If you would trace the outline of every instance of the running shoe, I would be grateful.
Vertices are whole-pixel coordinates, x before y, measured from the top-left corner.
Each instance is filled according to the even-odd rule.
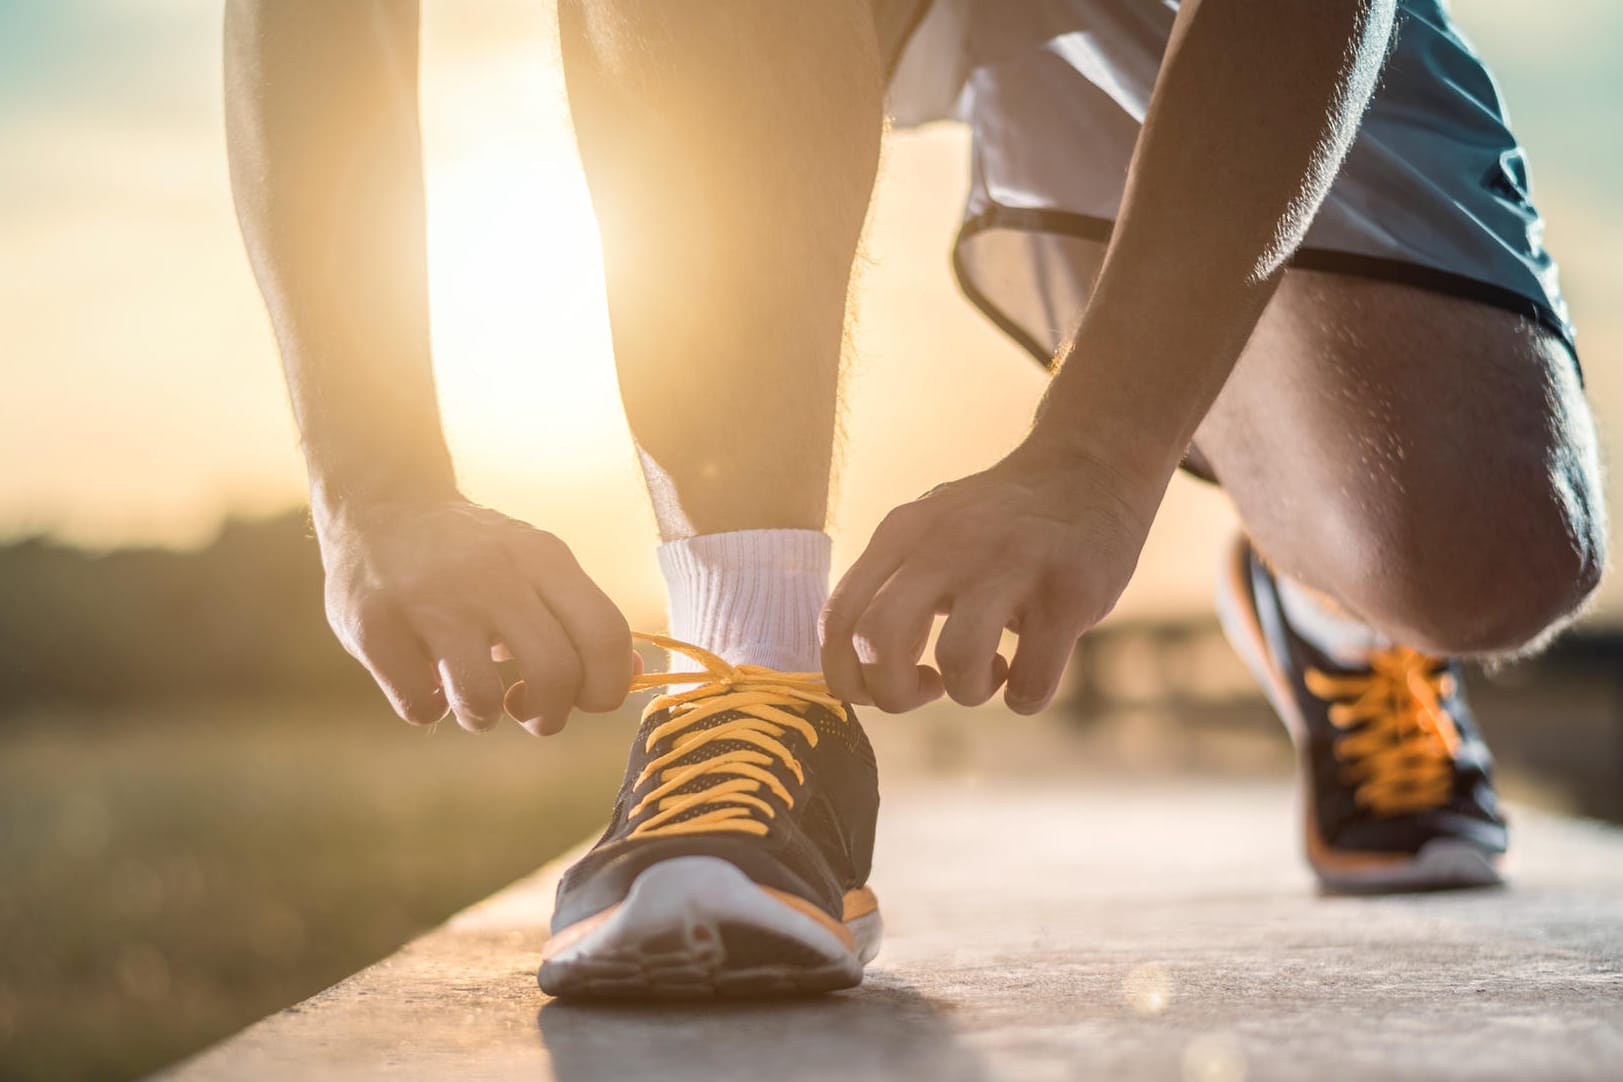
[[[1299,756],[1304,790],[1306,857],[1324,888],[1334,892],[1369,893],[1489,886],[1500,883],[1498,864],[1508,842],[1492,781],[1492,760],[1466,701],[1460,663],[1400,646],[1375,651],[1358,668],[1339,665],[1293,630],[1279,598],[1275,576],[1243,536],[1226,560],[1218,588],[1218,611],[1229,640],[1261,684],[1292,737]]]
[[[878,801],[876,764],[870,745],[851,709],[830,694],[821,675],[731,664],[713,653],[662,636],[637,635],[644,641],[687,656],[703,671],[639,674],[632,689],[667,688],[645,710],[608,828],[591,850],[566,872],[559,885],[550,938],[544,947],[538,982],[549,995],[585,998],[697,998],[794,994],[854,987],[878,949],[882,928],[876,898],[868,886]]]

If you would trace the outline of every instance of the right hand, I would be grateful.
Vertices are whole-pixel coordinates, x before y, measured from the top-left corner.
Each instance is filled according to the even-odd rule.
[[[415,724],[431,724],[453,711],[462,727],[479,732],[493,727],[506,711],[535,736],[562,730],[573,707],[604,712],[623,704],[637,660],[624,616],[582,570],[564,543],[553,535],[457,497],[419,501],[353,502],[314,517],[326,575],[326,617],[346,650],[365,665],[402,719]],[[515,660],[521,679],[505,692],[495,660]]]

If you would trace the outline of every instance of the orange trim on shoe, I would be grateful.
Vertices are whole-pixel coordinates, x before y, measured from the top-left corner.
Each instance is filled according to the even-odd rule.
[[[762,892],[818,922],[837,938],[849,950],[855,951],[855,940],[850,930],[844,923],[837,921],[813,903],[796,895],[770,887],[757,886]]]
[[[847,892],[844,897],[842,919],[848,923],[866,916],[878,910],[879,906],[877,896],[871,888],[864,886]]]

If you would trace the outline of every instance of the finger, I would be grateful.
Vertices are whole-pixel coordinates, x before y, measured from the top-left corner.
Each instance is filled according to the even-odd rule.
[[[864,685],[875,705],[888,712],[899,713],[916,707],[942,694],[941,679],[933,668],[919,665],[943,589],[942,580],[936,576],[917,573],[904,566],[875,593],[865,612],[856,620],[855,647],[861,660]]]
[[[1001,634],[1012,616],[1012,606],[1005,595],[976,591],[955,599],[937,642],[935,656],[946,694],[962,705],[977,706],[989,700],[1002,684],[1009,671],[1008,663],[998,651]]]
[[[944,692],[941,677],[935,668],[929,665],[915,664],[898,673],[892,669],[880,675],[876,665],[864,663],[863,676],[867,686],[871,689],[877,680],[882,690],[872,692],[874,705],[887,713],[898,714],[910,711],[942,697]]]
[[[531,595],[528,603],[509,610],[500,627],[503,642],[518,665],[520,677],[507,691],[504,700],[505,711],[534,735],[550,735],[563,729],[578,696],[582,675],[581,663],[570,640],[555,618],[538,597]]]
[[[892,512],[875,532],[866,549],[836,585],[820,617],[823,673],[831,691],[840,698],[859,705],[873,703],[865,683],[862,664],[854,642],[858,622],[877,592],[902,564],[911,548],[911,530],[897,512]]]
[[[490,634],[479,631],[473,624],[451,626],[428,637],[427,648],[436,658],[441,685],[450,708],[464,729],[483,732],[494,726],[503,716],[503,685],[496,666],[490,657]]]
[[[1059,619],[1040,609],[1024,615],[1020,622],[1019,641],[1009,673],[1005,698],[1006,704],[1017,713],[1026,714],[1036,713],[1048,705],[1057,689],[1065,668],[1074,651],[1081,630],[1075,622]]]
[[[526,558],[532,584],[570,641],[582,671],[575,705],[589,712],[602,712],[619,708],[628,696],[635,655],[628,624],[620,610],[584,572],[566,546],[551,535],[537,531]]]
[[[444,717],[448,709],[434,661],[403,625],[363,629],[357,637],[357,655],[385,695],[396,713],[411,725],[429,725]]]

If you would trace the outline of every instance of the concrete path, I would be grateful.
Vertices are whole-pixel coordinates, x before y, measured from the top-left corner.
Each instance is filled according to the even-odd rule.
[[[886,945],[860,991],[790,1005],[671,1008],[586,1007],[546,1001],[533,976],[561,860],[477,906],[377,965],[180,1066],[170,1077],[191,1082],[213,1079],[588,1079],[947,1080],[1146,1079],[1611,1079],[1623,1078],[1623,831],[1524,811],[1517,814],[1512,888],[1502,891],[1376,899],[1319,898],[1295,856],[1293,796],[1281,781],[1117,783],[910,782],[887,790],[876,882],[888,924]]]

